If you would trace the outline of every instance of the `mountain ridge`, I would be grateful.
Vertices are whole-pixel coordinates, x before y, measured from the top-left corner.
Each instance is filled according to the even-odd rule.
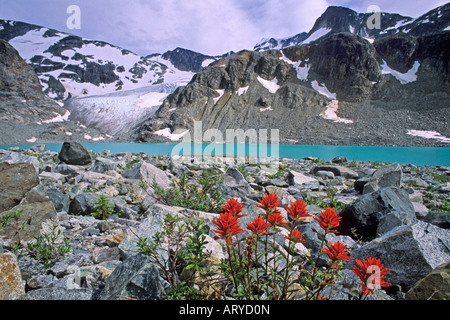
[[[99,130],[116,141],[173,142],[175,131],[192,129],[192,121],[205,121],[205,129],[216,127],[221,130],[240,128],[280,128],[283,143],[298,143],[392,145],[429,145],[448,146],[444,142],[414,137],[407,133],[412,130],[435,131],[450,136],[448,120],[449,91],[448,58],[450,3],[432,10],[415,19],[397,14],[381,13],[382,29],[368,30],[364,25],[370,13],[359,13],[344,7],[330,7],[319,17],[311,30],[282,40],[269,39],[265,48],[262,43],[255,45],[254,51],[246,50],[213,57],[179,47],[161,54],[138,56],[130,51],[102,41],[89,40],[36,25],[0,20],[0,38],[8,38],[38,75],[45,93],[57,101],[63,101],[70,114],[69,119]],[[393,121],[386,121],[382,115],[392,115]],[[373,114],[378,123],[364,114]],[[292,119],[297,119],[297,125],[291,124]],[[394,128],[399,121],[405,122]]]

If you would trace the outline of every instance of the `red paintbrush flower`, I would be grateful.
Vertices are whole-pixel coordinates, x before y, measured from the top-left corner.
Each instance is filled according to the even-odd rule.
[[[232,213],[227,211],[227,212],[221,214],[217,220],[211,221],[219,228],[216,230],[212,230],[219,235],[214,237],[214,239],[224,239],[228,243],[232,243],[232,237],[240,233],[245,233],[245,231],[240,227],[237,216],[233,216]]]
[[[388,287],[392,285],[385,281],[386,277],[386,274],[390,272],[390,270],[383,267],[383,265],[380,260],[373,257],[369,257],[368,259],[362,261],[358,259],[355,260],[356,264],[353,267],[352,271],[360,278],[362,282],[358,283],[361,285],[361,290],[364,295],[368,295],[370,293],[374,294],[374,289],[378,289],[382,287]]]
[[[247,228],[258,236],[263,236],[261,235],[267,234],[267,230],[270,226],[270,224],[265,222],[264,218],[260,217],[256,217],[252,222],[253,223],[247,223]]]
[[[340,223],[341,217],[336,212],[333,208],[326,208],[325,211],[321,211],[319,218],[315,217],[314,219],[319,222],[321,228],[325,230],[325,233],[331,232],[333,233],[337,233],[337,231],[331,229],[334,229],[338,227]]]
[[[281,213],[282,212],[276,211],[268,216],[268,222],[274,227],[278,226],[287,228],[288,226]]]
[[[266,192],[266,194],[262,199],[258,199],[258,201],[261,203],[256,205],[256,206],[262,208],[268,212],[282,205],[280,203],[277,195],[272,193],[268,194]]]
[[[295,202],[293,201],[290,202],[290,207],[286,206],[285,208],[288,213],[294,221],[299,221],[304,220],[302,219],[312,216],[306,211],[307,205],[304,201],[300,200],[296,200]]]
[[[233,216],[237,216],[239,218],[247,215],[245,214],[240,214],[245,206],[240,203],[239,201],[234,198],[230,198],[232,199],[227,200],[227,202],[223,207],[224,210],[232,213]]]
[[[350,260],[352,259],[345,250],[348,246],[343,244],[342,243],[338,241],[333,244],[333,243],[329,242],[328,247],[329,248],[322,248],[321,251],[325,252],[333,263],[337,261]]]
[[[303,234],[304,233],[302,233],[296,229],[292,230],[288,236],[285,236],[285,238],[293,242],[297,242],[296,243],[300,242],[305,243],[306,241],[302,238]]]

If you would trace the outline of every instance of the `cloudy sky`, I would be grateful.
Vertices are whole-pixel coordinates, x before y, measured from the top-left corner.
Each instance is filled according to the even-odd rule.
[[[382,11],[399,13],[406,16],[417,17],[426,12],[448,2],[447,0],[236,0],[0,0],[0,19],[18,20],[43,26],[78,35],[89,39],[100,40],[128,49],[142,55],[160,53],[180,47],[211,55],[217,55],[232,51],[238,51],[242,49],[250,49],[263,38],[292,36],[303,31],[309,31],[318,17],[331,5],[346,6],[358,12],[366,12],[369,5],[377,5]],[[77,5],[80,9],[80,29],[68,29],[67,22],[73,12],[67,13],[69,5]]]

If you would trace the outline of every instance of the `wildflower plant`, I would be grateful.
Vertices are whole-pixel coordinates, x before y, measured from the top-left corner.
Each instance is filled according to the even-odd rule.
[[[278,208],[282,205],[275,194],[267,194],[259,200],[257,207],[261,208],[265,212],[245,225],[248,232],[247,239],[240,234],[246,232],[240,227],[239,220],[243,206],[239,206],[235,199],[230,199],[224,207],[225,211],[218,219],[212,222],[218,227],[212,231],[219,235],[215,237],[225,240],[228,256],[222,264],[223,272],[232,285],[227,294],[239,299],[290,299],[294,297],[306,299],[324,299],[320,294],[324,288],[334,284],[339,277],[344,266],[344,262],[352,259],[347,250],[347,246],[338,241],[333,243],[325,240],[328,233],[337,233],[341,218],[333,208],[327,208],[315,218],[307,212],[307,204],[301,200],[292,201],[286,207],[287,217],[283,216]],[[313,219],[317,221],[322,230],[316,231],[321,240],[319,252],[315,260],[307,254],[303,255],[296,253],[296,245],[306,243],[297,226],[309,222]],[[373,286],[364,282],[372,275],[366,272],[367,268],[361,270],[354,267],[353,272],[362,278],[360,298],[367,296]],[[390,286],[384,279],[388,270],[379,265],[379,260],[372,258],[365,264],[373,262],[381,271],[381,286]],[[327,255],[329,259],[328,267],[319,269],[318,264],[321,255]],[[284,244],[279,239],[285,239]],[[241,244],[245,240],[245,247]]]
[[[244,225],[239,220],[247,215],[243,213],[244,206],[236,199],[228,199],[222,207],[223,211],[212,222],[213,226],[211,230],[216,240],[223,240],[223,244],[226,248],[226,256],[213,266],[207,262],[209,257],[205,252],[207,242],[205,238],[206,228],[204,223],[195,224],[193,219],[182,223],[180,219],[167,215],[162,232],[156,233],[152,240],[139,239],[138,246],[145,253],[165,272],[167,280],[173,287],[169,297],[179,299],[200,299],[204,298],[223,299],[297,299],[324,300],[323,291],[326,287],[333,286],[342,275],[344,262],[352,259],[344,243],[327,241],[327,234],[337,233],[341,218],[333,208],[327,208],[315,217],[307,212],[307,204],[301,200],[292,201],[285,208],[287,214],[282,213],[280,201],[275,194],[267,194],[259,200],[257,207],[262,209],[259,215]],[[384,267],[379,259],[371,257],[363,261],[357,260],[352,270],[360,279],[360,299],[364,299],[378,288],[390,286],[385,280],[389,270]],[[317,256],[313,257],[304,245],[305,240],[299,226],[316,220],[322,230],[316,230],[321,243]],[[319,268],[319,259],[325,255],[329,260],[327,266]],[[208,274],[208,269],[216,272],[216,276],[203,277],[200,282],[198,275]],[[189,270],[190,278],[182,277]]]

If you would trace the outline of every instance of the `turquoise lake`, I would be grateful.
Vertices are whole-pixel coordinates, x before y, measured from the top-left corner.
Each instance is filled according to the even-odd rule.
[[[418,147],[397,147],[375,146],[345,146],[323,145],[283,145],[281,143],[275,151],[281,158],[288,158],[299,159],[311,156],[316,157],[322,160],[331,160],[337,156],[345,157],[349,160],[364,161],[395,162],[403,164],[412,164],[421,166],[428,165],[432,166],[441,165],[447,166],[450,165],[450,148]],[[106,150],[116,153],[126,152],[137,153],[142,152],[149,155],[170,155],[173,150],[178,150],[182,147],[182,151],[177,151],[176,154],[207,154],[226,154],[227,147],[237,155],[250,154],[258,153],[260,155],[265,152],[271,157],[271,152],[270,145],[259,146],[255,145],[223,145],[222,151],[220,151],[220,146],[212,144],[194,145],[155,143],[82,143],[86,148],[95,152],[100,152]],[[19,145],[0,145],[0,148],[6,149],[10,147],[18,147],[22,149],[27,149],[36,144],[21,144]],[[46,144],[48,150],[56,152],[60,151],[62,143],[57,143],[53,144]]]

